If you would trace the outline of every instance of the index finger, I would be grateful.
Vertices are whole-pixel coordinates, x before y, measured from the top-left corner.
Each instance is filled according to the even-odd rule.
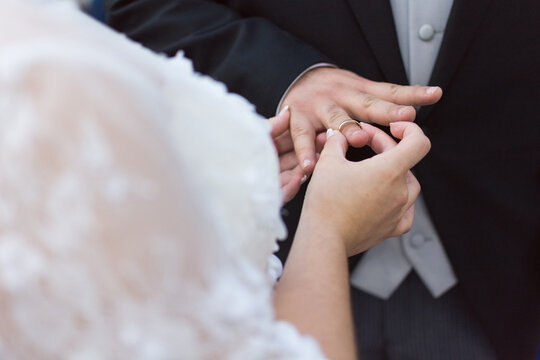
[[[442,90],[440,87],[432,86],[421,86],[415,85],[413,86],[399,85],[388,83],[371,81],[371,80],[366,79],[362,83],[362,91],[369,93],[379,98],[396,104],[416,106],[429,105],[436,103],[442,96]]]
[[[380,154],[396,146],[397,144],[390,136],[383,131],[376,127],[366,123],[362,122],[361,125],[364,130],[368,135],[369,137],[367,145],[370,146],[375,153]]]
[[[431,147],[431,143],[419,126],[414,123],[406,122],[399,122],[390,124],[391,133],[397,138],[402,140],[393,148],[385,152],[386,157],[396,166],[405,169],[410,169],[416,165],[429,151]]]
[[[376,157],[385,157],[388,162],[390,162],[391,166],[404,171],[408,170],[418,163],[427,153],[430,148],[430,144],[429,140],[415,123],[407,122],[398,122],[390,124],[392,133],[396,138],[403,139],[397,144],[391,137],[381,130],[369,124],[362,123],[362,127],[369,134],[369,141],[368,145],[377,153]]]

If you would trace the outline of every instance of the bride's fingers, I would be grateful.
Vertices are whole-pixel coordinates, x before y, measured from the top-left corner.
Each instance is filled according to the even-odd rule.
[[[325,157],[329,157],[341,159],[345,159],[346,154],[348,146],[347,140],[343,134],[340,131],[328,129],[327,134],[327,140],[324,148],[321,153],[321,159]]]
[[[431,147],[431,143],[430,142],[418,125],[410,122],[399,122],[390,124],[390,130],[395,137],[403,139],[398,144],[398,145],[386,152],[386,158],[395,166],[402,169],[410,169],[420,161],[429,151]]]
[[[406,177],[406,183],[408,194],[408,199],[407,203],[404,208],[406,209],[396,227],[392,236],[397,236],[409,231],[414,219],[414,208],[415,202],[420,192],[421,188],[419,183],[411,171],[408,171]]]
[[[284,171],[293,169],[294,168],[299,165],[297,157],[293,150],[289,152],[279,156],[279,161],[280,171]]]
[[[412,206],[407,209],[407,210],[401,218],[393,232],[392,236],[398,236],[403,234],[409,232],[412,227],[413,222],[414,218],[414,203]]]
[[[317,135],[315,140],[316,150],[317,153],[320,153],[324,147],[325,143],[326,143],[327,137],[326,132],[322,132]],[[361,147],[367,145],[366,142],[369,140],[367,136],[362,131],[362,136],[359,137],[355,143],[356,144],[348,144],[351,146],[357,147]]]
[[[396,122],[390,124],[390,129],[393,135],[402,139],[397,145],[392,138],[381,130],[368,124],[362,123],[362,126],[370,137],[369,146],[377,153],[376,157],[385,157],[390,166],[401,171],[406,172],[419,162],[427,153],[430,148],[430,144],[429,140],[424,134],[418,125],[411,122]]]
[[[275,117],[269,119],[271,126],[271,137],[276,138],[287,130],[289,129],[290,113],[287,105],[280,113],[280,114]]]
[[[367,145],[371,147],[375,153],[380,154],[396,146],[398,144],[390,136],[380,129],[376,127],[366,123],[362,123],[362,127],[369,137]]]
[[[421,188],[420,184],[416,178],[412,173],[411,171],[408,171],[406,177],[406,184],[408,192],[408,199],[406,207],[408,208],[412,206],[414,206],[414,204],[421,190]]]

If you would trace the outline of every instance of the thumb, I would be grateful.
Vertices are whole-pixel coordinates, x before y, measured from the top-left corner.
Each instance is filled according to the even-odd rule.
[[[321,156],[332,156],[345,157],[347,151],[348,145],[347,141],[344,135],[338,130],[327,129],[327,138],[326,143],[322,152],[321,151]]]

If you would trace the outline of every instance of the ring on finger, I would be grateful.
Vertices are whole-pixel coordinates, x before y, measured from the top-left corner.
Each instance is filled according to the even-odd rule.
[[[346,119],[348,120],[344,120],[340,125],[339,124],[338,131],[341,131],[343,127],[349,124],[355,124],[362,129],[361,123],[356,120],[352,119]]]

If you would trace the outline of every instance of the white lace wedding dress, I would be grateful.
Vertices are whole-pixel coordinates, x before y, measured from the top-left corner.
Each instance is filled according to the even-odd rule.
[[[224,86],[193,73],[190,62],[180,55],[172,60],[157,56],[87,18],[67,2],[0,0],[0,359],[319,359],[324,357],[315,341],[298,333],[289,323],[275,321],[271,298],[275,265],[270,257],[277,237],[283,237],[285,231],[279,216],[281,197],[278,180],[278,165],[266,122],[255,114],[252,106],[240,97],[228,94]]]

